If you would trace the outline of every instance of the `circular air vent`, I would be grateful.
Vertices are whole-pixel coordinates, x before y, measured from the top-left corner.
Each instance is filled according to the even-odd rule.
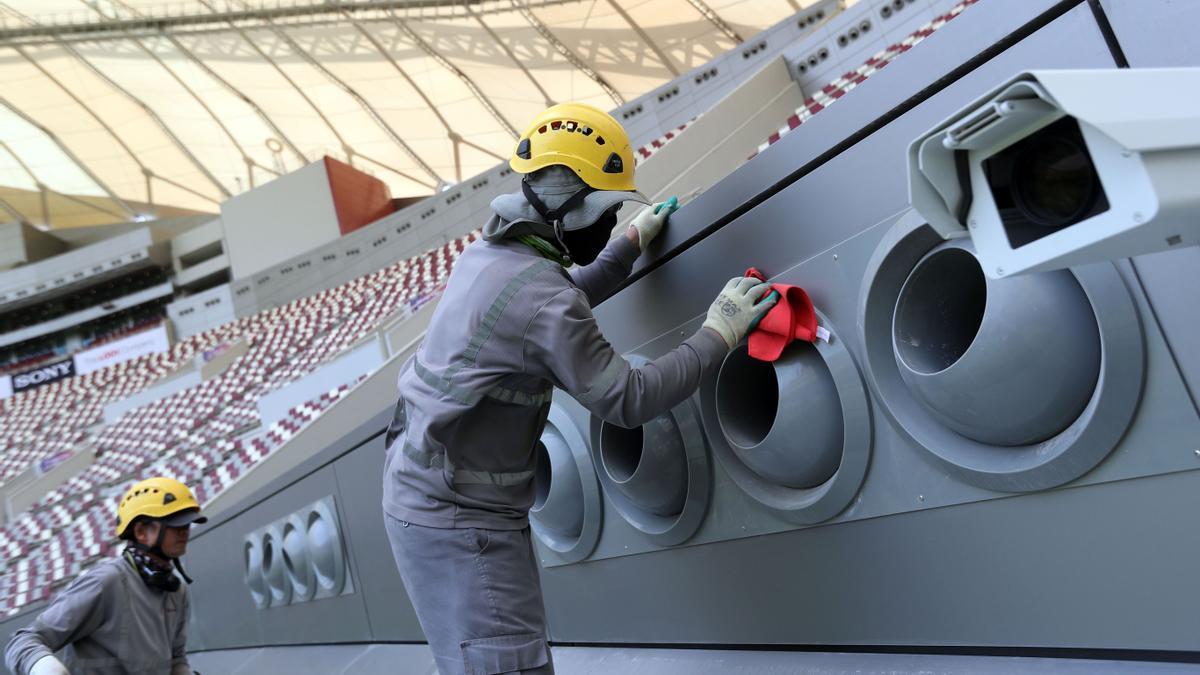
[[[262,535],[262,552],[261,569],[267,585],[271,606],[276,607],[289,604],[292,597],[292,587],[288,579],[281,549],[282,535],[281,529],[276,525],[271,525]]]
[[[304,525],[307,535],[309,557],[316,584],[316,597],[326,597],[336,595],[342,592],[346,581],[346,572],[342,541],[336,515],[326,503],[319,503],[310,509],[304,520]]]
[[[599,537],[602,511],[598,486],[586,442],[568,415],[556,405],[552,405],[546,426],[536,448],[538,454],[535,484],[535,500],[530,512],[532,527],[539,540],[567,562],[575,562],[586,558],[594,548]]]
[[[996,280],[986,278],[968,240],[958,240],[938,246],[917,263],[898,294],[892,328],[894,352],[902,379],[930,413],[953,431],[981,443],[999,446],[1021,446],[1042,442],[1059,434],[1077,418],[1093,395],[1100,368],[1100,339],[1095,315],[1083,289],[1069,271],[1060,270]]]
[[[753,359],[745,345],[735,348],[726,358],[719,372],[716,387],[716,410],[723,437],[747,466],[766,479],[793,488],[812,488],[833,476],[841,461],[844,422],[836,387],[828,368],[815,346],[805,343],[792,343],[777,361],[770,363]]]
[[[294,602],[311,600],[316,591],[315,574],[310,558],[308,537],[304,520],[298,515],[291,515],[282,527],[282,555],[288,578],[292,586]]]
[[[688,400],[636,429],[624,429],[593,416],[591,425],[592,449],[604,490],[616,509],[629,524],[646,534],[654,543],[665,546],[682,543],[693,535],[702,521],[710,496],[710,467],[704,435],[694,403]],[[627,359],[635,366],[648,362],[644,357],[633,355]]]
[[[815,343],[793,342],[774,363],[751,358],[746,343],[732,349],[717,374],[708,376],[700,389],[705,428],[713,448],[728,474],[745,493],[791,522],[806,524],[820,523],[837,515],[850,503],[861,486],[871,456],[872,424],[864,386],[850,353],[827,317],[818,311],[819,324],[831,331],[829,340]]]
[[[1135,412],[1143,384],[1145,349],[1136,306],[1116,267],[1108,263],[994,279],[984,276],[968,239],[945,242],[913,211],[894,224],[867,266],[859,303],[859,318],[869,381],[895,428],[966,483],[998,491],[1019,492],[1046,489],[1072,481],[1099,464],[1122,438]]]
[[[244,580],[250,592],[252,600],[257,608],[262,609],[268,607],[270,603],[270,597],[264,574],[261,540],[256,536],[252,535],[244,541]]]

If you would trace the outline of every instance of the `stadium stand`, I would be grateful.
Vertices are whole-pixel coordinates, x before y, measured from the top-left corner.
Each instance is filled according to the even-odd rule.
[[[804,101],[804,105],[796,110],[777,131],[773,133],[759,147],[755,155],[773,144],[859,85],[872,75],[892,62],[895,58],[917,45],[979,0],[962,0],[948,11],[920,27],[905,38],[875,53],[860,66],[828,83]]]
[[[183,340],[168,352],[135,359],[87,375],[63,380],[2,402],[0,432],[5,444],[0,461],[0,482],[16,474],[32,463],[85,443],[95,447],[97,459],[91,466],[53,491],[0,530],[0,552],[7,564],[0,582],[0,611],[10,614],[43,599],[87,565],[112,551],[111,500],[135,479],[165,472],[196,485],[199,499],[210,500],[352,388],[353,380],[296,409],[264,431],[254,432],[261,423],[256,408],[258,397],[291,383],[342,352],[376,328],[400,307],[414,307],[430,300],[430,292],[445,281],[456,257],[476,235],[471,234],[427,253],[338,287]],[[224,373],[199,385],[133,410],[109,426],[98,427],[104,405],[146,387],[188,363],[196,354],[240,338],[251,340],[250,351]],[[47,568],[31,564],[43,554],[56,562]]]

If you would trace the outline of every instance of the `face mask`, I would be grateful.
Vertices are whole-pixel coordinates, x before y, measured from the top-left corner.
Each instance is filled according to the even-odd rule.
[[[179,589],[181,582],[170,567],[164,567],[146,552],[133,544],[129,544],[123,553],[131,563],[145,584],[151,588],[167,592],[174,592]]]
[[[606,213],[593,225],[583,229],[565,232],[563,236],[563,241],[573,262],[581,266],[591,264],[605,248],[617,223],[616,211],[612,210]]]

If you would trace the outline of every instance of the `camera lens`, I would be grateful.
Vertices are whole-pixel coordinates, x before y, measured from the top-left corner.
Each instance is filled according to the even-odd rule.
[[[1015,205],[1028,220],[1038,225],[1058,228],[1072,224],[1083,218],[1094,206],[1099,192],[1097,177],[1088,154],[1082,144],[1074,139],[1060,135],[1042,137],[1023,148],[1013,164],[1012,191]]]

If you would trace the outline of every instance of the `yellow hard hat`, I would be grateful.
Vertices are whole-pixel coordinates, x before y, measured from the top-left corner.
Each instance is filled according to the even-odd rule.
[[[130,525],[140,516],[157,519],[163,519],[168,526],[179,527],[189,524],[207,522],[207,518],[200,515],[200,505],[186,485],[174,479],[166,477],[155,477],[138,482],[127,491],[119,505],[116,533],[119,538],[125,538]]]
[[[548,108],[537,116],[518,140],[509,164],[514,171],[525,174],[553,165],[563,165],[573,169],[588,186],[598,190],[632,191],[636,189],[634,179],[634,156],[627,133],[618,121],[606,112],[584,103],[562,103]]]

